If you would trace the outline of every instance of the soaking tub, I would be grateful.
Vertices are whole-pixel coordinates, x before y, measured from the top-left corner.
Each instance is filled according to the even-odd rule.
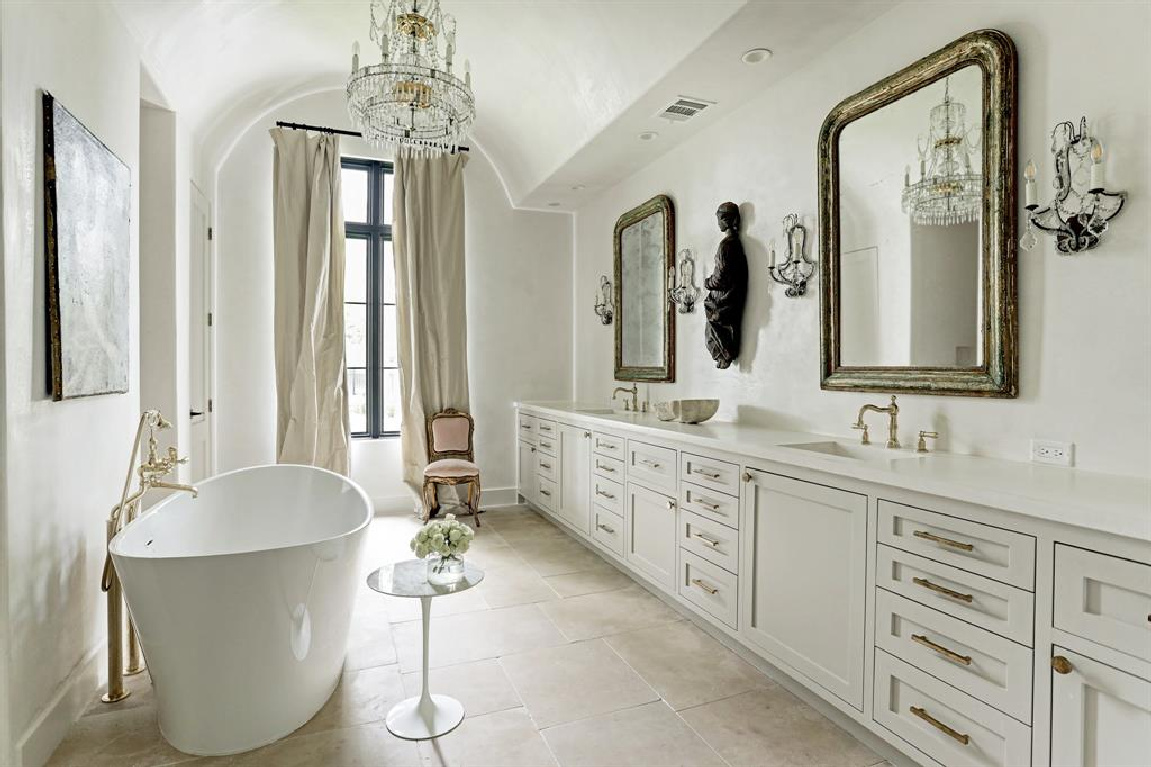
[[[360,559],[373,508],[361,487],[343,476],[310,466],[277,465],[246,468],[200,482],[198,499],[181,492],[164,499],[118,534],[109,545],[151,675],[162,734],[178,750],[195,755],[223,755],[249,750],[279,739],[306,723],[327,701],[340,678],[355,595],[361,581]]]

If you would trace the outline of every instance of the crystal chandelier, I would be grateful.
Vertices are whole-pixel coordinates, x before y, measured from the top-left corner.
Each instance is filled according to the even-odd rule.
[[[475,117],[475,105],[467,62],[463,80],[453,73],[453,59],[456,53],[456,22],[453,16],[441,13],[439,0],[371,0],[370,38],[380,49],[380,63],[360,67],[358,42],[353,46],[352,71],[347,88],[349,113],[354,124],[368,141],[377,146],[413,146],[452,150],[463,142]]]
[[[969,139],[965,123],[966,109],[963,104],[952,100],[949,93],[949,81],[945,81],[944,101],[931,109],[929,121],[929,134],[926,141],[919,141],[920,180],[913,185],[910,180],[910,167],[905,168],[902,208],[916,224],[945,225],[979,221],[983,202],[983,177],[976,169],[980,163],[979,141]]]

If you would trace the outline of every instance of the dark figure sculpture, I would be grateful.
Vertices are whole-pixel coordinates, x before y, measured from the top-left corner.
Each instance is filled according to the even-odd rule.
[[[740,215],[737,205],[731,202],[724,202],[719,206],[716,214],[720,231],[725,233],[717,249],[713,273],[704,281],[704,286],[709,292],[704,304],[706,321],[706,345],[718,368],[728,368],[739,355],[742,318],[747,289],[748,271],[746,257],[739,237]]]

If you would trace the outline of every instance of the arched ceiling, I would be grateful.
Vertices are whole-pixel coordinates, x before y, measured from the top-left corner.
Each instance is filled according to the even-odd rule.
[[[886,9],[888,2],[795,4],[794,0],[664,0],[441,0],[444,11],[458,17],[460,55],[470,60],[478,110],[473,135],[498,169],[512,203],[535,205],[570,160],[603,142],[610,129],[658,86],[674,89],[667,76],[674,71],[694,71],[696,83],[702,72],[691,65],[694,55],[702,66],[712,66],[717,42],[740,28],[748,36],[739,15],[751,13],[759,25],[773,8],[793,25],[805,19],[844,27],[843,17],[858,26]],[[308,93],[342,87],[349,73],[351,43],[358,39],[366,52],[369,0],[110,0],[139,42],[144,63],[170,104],[190,128],[205,169],[214,169],[244,130],[278,104]],[[762,44],[775,48],[786,43],[770,25],[762,29]],[[607,162],[599,176],[610,175],[613,163]],[[605,176],[590,181],[600,186],[612,180]]]

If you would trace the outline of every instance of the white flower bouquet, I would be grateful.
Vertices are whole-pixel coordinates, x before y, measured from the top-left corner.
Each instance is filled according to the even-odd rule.
[[[422,527],[410,541],[410,548],[417,558],[423,559],[429,557],[428,576],[430,583],[449,583],[457,581],[464,575],[463,556],[468,550],[476,532],[456,518],[454,514],[448,513],[443,520],[432,520]]]

